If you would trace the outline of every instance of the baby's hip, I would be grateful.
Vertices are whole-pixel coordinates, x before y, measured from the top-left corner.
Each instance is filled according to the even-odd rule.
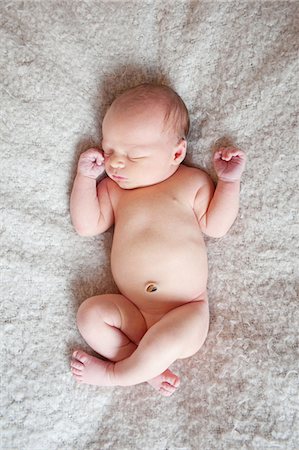
[[[160,305],[160,310],[155,310],[147,307],[149,305],[141,305],[139,309],[145,319],[146,323],[148,329],[156,323],[158,322],[171,311],[172,311],[180,307],[189,303],[198,302],[204,300],[208,303],[208,297],[206,289],[205,291],[195,298],[191,300],[187,299],[184,301],[179,301],[171,303],[172,302],[167,302],[163,305]]]

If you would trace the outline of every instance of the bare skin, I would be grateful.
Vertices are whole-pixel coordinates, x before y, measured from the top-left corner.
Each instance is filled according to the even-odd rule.
[[[71,197],[71,213],[73,223],[78,233],[85,236],[97,235],[115,225],[111,257],[112,273],[121,294],[105,294],[88,299],[80,306],[77,317],[78,328],[87,343],[100,355],[104,356],[108,361],[96,358],[80,350],[74,351],[71,363],[73,375],[78,382],[102,386],[127,386],[147,382],[164,396],[172,395],[180,384],[180,378],[168,369],[174,361],[192,356],[201,348],[207,336],[209,324],[209,312],[206,288],[208,275],[206,250],[202,233],[215,237],[222,237],[228,231],[235,219],[238,211],[240,178],[245,166],[245,154],[236,148],[219,149],[214,156],[214,165],[219,178],[216,190],[211,180],[205,172],[182,164],[186,151],[186,141],[171,133],[164,133],[161,126],[163,111],[158,105],[155,111],[150,110],[123,112],[112,107],[106,115],[103,124],[103,136],[102,149],[89,149],[81,155]],[[96,186],[96,178],[105,170],[108,176]]]

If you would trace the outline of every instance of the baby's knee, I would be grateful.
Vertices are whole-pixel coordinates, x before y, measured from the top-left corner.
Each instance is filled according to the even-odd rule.
[[[190,325],[189,334],[185,337],[188,338],[184,342],[184,347],[180,357],[182,359],[190,357],[197,353],[201,348],[205,342],[208,334],[209,328],[209,316],[208,305],[201,304],[201,306],[199,302],[198,308],[199,306],[199,313],[198,320],[194,323]]]
[[[94,319],[96,312],[98,308],[98,302],[96,297],[92,297],[87,299],[79,306],[79,308],[77,312],[77,322],[79,329],[82,327],[87,326],[90,321]]]
[[[207,337],[207,333],[203,333],[205,334],[201,334],[200,338],[195,340],[193,343],[189,342],[189,344],[185,346],[184,347],[178,359],[185,359],[190,357],[194,355],[200,350],[204,343]]]

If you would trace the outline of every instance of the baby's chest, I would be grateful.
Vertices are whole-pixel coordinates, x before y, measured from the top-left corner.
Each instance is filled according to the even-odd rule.
[[[127,192],[119,200],[115,213],[116,224],[119,220],[123,223],[127,222],[131,225],[136,222],[136,225],[157,227],[161,229],[183,224],[188,216],[193,217],[193,211],[192,204],[185,198],[170,190],[140,190]]]

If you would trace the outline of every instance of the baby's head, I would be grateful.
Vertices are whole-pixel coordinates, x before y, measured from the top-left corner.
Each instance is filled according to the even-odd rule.
[[[112,104],[105,115],[102,128],[103,134],[102,147],[104,152],[106,173],[123,189],[130,189],[152,185],[161,182],[173,175],[185,157],[187,145],[187,137],[189,130],[189,117],[187,109],[184,103],[177,93],[167,86],[150,84],[142,84],[126,91],[118,97]]]

